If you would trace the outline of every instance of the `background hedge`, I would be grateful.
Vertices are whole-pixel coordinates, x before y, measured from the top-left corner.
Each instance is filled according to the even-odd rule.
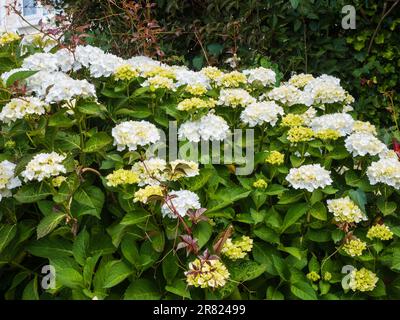
[[[181,62],[198,69],[207,64],[230,67],[226,60],[236,56],[240,59],[237,67],[278,64],[283,67],[281,71],[286,79],[290,72],[328,73],[340,77],[357,100],[355,107],[362,119],[389,128],[395,125],[395,131],[399,132],[397,123],[399,98],[395,91],[399,86],[400,46],[400,9],[399,0],[382,1],[360,0],[355,1],[341,0],[264,0],[164,0],[144,1],[110,0],[48,0],[53,4],[63,7],[72,18],[74,27],[84,27],[87,42],[125,57],[140,54],[156,56],[171,63]],[[353,4],[356,9],[356,30],[344,30],[340,24],[344,16],[341,12],[343,5]]]

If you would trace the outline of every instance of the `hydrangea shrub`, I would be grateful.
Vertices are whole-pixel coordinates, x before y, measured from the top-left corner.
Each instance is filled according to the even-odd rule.
[[[183,66],[172,66],[141,56],[123,59],[91,46],[60,48],[45,41],[28,41],[15,34],[0,35],[1,56],[0,157],[0,289],[6,299],[352,299],[400,299],[400,255],[398,205],[400,198],[400,156],[391,150],[380,130],[367,122],[359,121],[351,106],[354,100],[337,78],[327,75],[295,74],[289,79],[278,79],[275,71],[261,67],[247,70],[225,71],[211,66],[195,72]],[[233,129],[254,129],[254,166],[250,175],[237,174],[242,162],[214,163],[170,155],[164,157],[148,151],[162,141],[163,131],[171,139],[171,123],[176,124],[179,148],[198,142],[220,142],[231,136]]]

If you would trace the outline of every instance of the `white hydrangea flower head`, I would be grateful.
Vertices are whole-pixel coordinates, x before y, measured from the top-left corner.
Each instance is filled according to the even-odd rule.
[[[94,85],[89,83],[87,80],[76,80],[67,76],[63,82],[58,82],[53,85],[48,92],[45,101],[49,103],[54,103],[71,100],[77,97],[86,98],[96,98],[96,91]]]
[[[174,70],[176,77],[176,86],[178,87],[184,85],[202,85],[208,89],[212,88],[211,87],[209,79],[202,73],[201,72],[197,72],[190,70],[185,67],[177,67],[172,69]]]
[[[22,64],[22,68],[29,70],[36,71],[40,71],[55,72],[59,70],[59,64],[56,55],[49,53],[36,53],[32,55],[31,55],[24,59],[23,63]]]
[[[161,64],[160,62],[146,56],[135,56],[125,61],[130,64],[134,67],[134,69],[138,70],[142,73],[148,71],[156,66],[160,66]]]
[[[329,212],[333,213],[335,221],[339,223],[357,223],[368,220],[364,213],[361,210],[347,195],[346,197],[337,199],[327,200],[328,210]]]
[[[373,163],[368,167],[367,171],[367,175],[371,184],[374,185],[378,183],[382,183],[393,187],[398,190],[400,190],[400,162],[397,157],[385,157],[387,158],[382,158],[378,161]]]
[[[275,126],[278,119],[279,115],[284,115],[284,109],[272,101],[263,101],[261,102],[255,102],[246,107],[242,112],[240,116],[241,121],[247,124],[251,127],[258,125],[262,125],[264,123],[268,123],[273,126]]]
[[[64,48],[59,50],[54,54],[54,55],[57,61],[57,65],[59,70],[63,72],[68,72],[72,70],[77,72],[81,67],[81,63],[77,62],[73,54],[70,50]]]
[[[115,126],[112,130],[112,135],[114,139],[114,145],[116,145],[118,151],[123,151],[126,147],[130,151],[135,151],[138,146],[144,146],[156,143],[160,140],[160,135],[158,130],[156,126],[148,121],[143,120],[141,121],[126,121],[119,124]]]
[[[314,191],[314,190],[319,188],[323,188],[332,184],[332,180],[330,176],[330,172],[319,165],[321,164],[312,164],[308,165],[304,165],[298,168],[291,168],[288,175],[287,174],[286,179],[294,189],[305,189],[310,192]]]
[[[377,134],[377,132],[376,127],[369,122],[359,121],[358,120],[354,122],[353,127],[353,132],[356,133],[366,133],[371,134],[376,136]]]
[[[34,180],[41,181],[45,179],[53,176],[57,176],[63,173],[66,173],[66,169],[62,163],[66,157],[55,152],[49,153],[41,153],[34,156],[32,160],[28,163],[25,169],[21,174],[25,182]]]
[[[287,106],[290,106],[298,104],[302,104],[308,106],[312,106],[313,102],[312,96],[308,93],[300,90],[294,86],[289,84],[282,84],[281,86],[274,88],[268,93],[267,97],[272,100],[277,101]]]
[[[311,121],[310,126],[313,130],[313,131],[318,132],[324,130],[330,129],[338,131],[343,137],[351,133],[353,129],[354,119],[349,114],[343,113],[334,113],[332,114],[328,114],[315,118]]]
[[[143,161],[136,162],[132,167],[132,171],[137,174],[140,180],[138,184],[139,186],[152,185],[159,185],[161,181],[166,181],[167,177],[165,172],[167,163],[166,161],[160,158],[151,158]]]
[[[178,132],[179,139],[182,140],[186,139],[192,142],[198,142],[201,140],[222,141],[228,136],[229,130],[229,126],[225,120],[221,117],[210,112],[210,113],[195,121],[189,121],[182,124],[179,129]]]
[[[182,159],[178,159],[169,162],[171,168],[174,173],[173,177],[169,177],[169,179],[174,181],[183,176],[188,177],[193,177],[199,175],[199,164],[193,161],[189,161]],[[180,165],[185,165],[184,174],[182,174],[174,172],[177,166],[179,166]]]
[[[371,155],[376,155],[387,150],[387,146],[374,136],[374,135],[367,133],[354,133],[346,138],[345,142],[345,146],[347,150],[355,156],[364,156],[368,154]]]
[[[310,81],[315,79],[313,75],[311,74],[307,74],[301,73],[299,74],[295,74],[289,79],[288,83],[300,89],[304,88]]]
[[[171,218],[177,218],[176,214],[170,209],[175,208],[176,212],[182,217],[186,215],[189,209],[200,209],[201,207],[200,200],[197,194],[193,192],[186,190],[182,190],[178,191],[172,191],[168,193],[169,200],[161,206],[161,211],[164,217],[167,216]]]
[[[140,85],[143,87],[152,87],[156,89],[162,89],[162,88],[174,91],[176,90],[176,86],[173,79],[166,77],[158,75],[157,75],[153,77],[150,77]]]
[[[250,93],[243,89],[239,88],[235,88],[231,89],[222,89],[220,92],[219,99],[217,102],[218,105],[222,105],[230,107],[235,108],[239,106],[241,107],[245,107],[251,104],[252,103],[256,102],[256,99],[250,95]]]
[[[13,194],[11,194],[11,190],[20,186],[21,186],[21,182],[19,178],[15,176],[15,171],[16,165],[8,160],[3,160],[5,161],[0,162],[0,201],[1,201],[3,197],[9,197]]]
[[[315,108],[311,107],[310,108],[309,108],[302,114],[301,115],[302,119],[303,117],[303,122],[307,124],[308,123],[309,123],[314,119],[317,117],[317,110]]]
[[[199,130],[200,135],[203,140],[220,141],[224,140],[227,136],[229,131],[229,126],[225,120],[220,116],[216,115],[211,112],[200,119]]]
[[[262,67],[257,68],[244,70],[242,73],[247,76],[248,81],[251,85],[254,81],[259,81],[261,82],[263,86],[270,86],[275,84],[276,80],[276,74],[273,70]]]
[[[326,104],[340,102],[344,102],[347,97],[347,93],[340,85],[340,79],[336,78],[332,76],[325,75],[321,75],[321,76],[310,81],[308,83],[304,88],[304,92],[309,93],[312,97],[315,104]]]
[[[198,142],[201,140],[200,129],[200,121],[187,121],[180,126],[178,132],[178,136],[180,140],[182,140],[186,139],[192,142]]]
[[[27,116],[32,115],[42,115],[46,113],[49,109],[49,105],[44,102],[38,98],[34,97],[25,97],[21,98],[14,98],[8,103],[4,106],[0,113],[0,121],[8,124],[9,123],[14,122],[19,119],[22,119]]]

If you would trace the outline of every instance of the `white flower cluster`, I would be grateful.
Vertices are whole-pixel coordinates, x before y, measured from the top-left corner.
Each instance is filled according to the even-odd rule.
[[[284,84],[271,90],[268,94],[268,98],[279,102],[285,105],[290,106],[298,104],[303,104],[307,106],[311,106],[313,104],[313,100],[310,94],[306,92],[300,90],[294,86],[289,84]]]
[[[309,126],[313,129],[313,131],[317,132],[325,130],[330,129],[340,132],[341,136],[346,136],[352,132],[353,128],[354,121],[350,114],[342,113],[331,113],[333,114],[328,114],[318,117],[314,118],[311,122]]]
[[[139,186],[150,185],[159,185],[161,181],[166,181],[167,177],[165,172],[167,164],[165,160],[160,158],[151,158],[143,161],[136,162],[132,167],[132,171],[138,175],[140,181],[138,184]]]
[[[177,160],[170,161],[169,164],[170,165],[172,170],[173,170],[173,174],[172,177],[168,178],[174,181],[181,177],[182,175],[186,177],[193,177],[199,175],[199,168],[198,163],[181,159],[177,159]],[[184,170],[184,174],[175,171],[178,166],[182,166],[183,165],[185,166]]]
[[[229,107],[235,108],[239,106],[244,107],[245,107],[256,101],[256,99],[251,96],[246,90],[239,88],[235,88],[233,89],[222,89],[220,92],[219,99],[217,102],[218,105],[231,106]]]
[[[11,190],[20,186],[21,186],[21,182],[18,177],[15,177],[15,171],[16,165],[8,160],[3,160],[5,161],[0,162],[0,201],[1,201],[3,197],[10,197],[11,195]]]
[[[340,79],[336,78],[332,76],[325,75],[321,75],[321,76],[310,81],[307,84],[304,88],[304,92],[306,92],[310,94],[315,104],[321,104],[330,103],[341,102],[345,101],[347,96],[346,92],[340,85]]]
[[[200,209],[201,207],[200,201],[198,196],[196,193],[186,190],[182,190],[178,191],[173,191],[169,192],[167,197],[170,199],[165,203],[163,204],[161,210],[163,216],[168,216],[171,218],[177,218],[177,217],[173,210],[175,210],[182,217],[186,215],[189,209]]]
[[[210,113],[195,121],[189,121],[182,124],[179,129],[178,132],[179,139],[182,140],[186,139],[192,142],[198,142],[202,140],[220,141],[225,139],[228,135],[229,131],[229,127],[226,121],[221,117]]]
[[[185,67],[181,67],[177,68],[174,68],[175,73],[176,77],[176,84],[174,84],[178,87],[184,85],[201,85],[208,89],[210,89],[211,88],[209,79],[202,73],[201,72],[197,72],[190,70]]]
[[[284,109],[272,101],[264,101],[262,102],[255,102],[246,107],[242,112],[240,116],[241,121],[248,124],[251,127],[265,123],[269,123],[273,126],[275,126],[278,120],[278,116],[284,114]]]
[[[25,181],[25,182],[34,180],[41,181],[44,179],[59,175],[62,173],[66,173],[66,169],[62,163],[66,157],[55,152],[49,153],[41,153],[34,156],[32,160],[28,163],[25,169],[21,174]]]
[[[160,135],[156,126],[144,120],[140,121],[126,121],[119,124],[115,126],[112,130],[112,135],[114,138],[114,145],[116,145],[118,151],[122,151],[127,147],[129,151],[135,151],[138,146],[143,146],[155,143],[160,140]]]
[[[376,155],[386,150],[387,150],[387,146],[374,136],[368,133],[354,133],[346,138],[345,142],[345,146],[347,150],[355,156],[364,156],[368,154],[372,155]]]
[[[353,127],[353,132],[358,133],[366,133],[371,134],[376,136],[377,134],[377,132],[376,127],[369,122],[365,122],[357,120],[357,121],[354,122]]]
[[[321,164],[313,164],[309,165],[304,165],[298,168],[291,168],[288,175],[286,176],[286,180],[290,183],[293,188],[298,189],[305,189],[310,192],[318,188],[323,188],[329,185],[333,182],[330,176],[330,172],[319,165]]]
[[[9,123],[14,122],[19,119],[23,119],[25,117],[31,115],[43,115],[48,111],[49,107],[48,105],[38,98],[34,97],[24,97],[22,98],[14,98],[8,103],[4,106],[0,113],[0,121],[8,124]]]
[[[332,200],[327,200],[328,209],[334,216],[334,220],[339,223],[357,223],[368,220],[367,218],[356,204],[347,196],[346,197]]]
[[[263,86],[270,86],[275,84],[276,80],[276,74],[273,70],[262,67],[257,68],[244,70],[242,73],[247,76],[248,82],[248,83],[252,84],[253,82],[257,81],[261,82]]]
[[[94,85],[89,83],[87,80],[76,80],[64,73],[60,72],[53,72],[41,71],[26,79],[28,92],[34,93],[39,97],[43,99],[48,103],[54,103],[72,99],[77,97],[88,98],[96,98],[96,91]]]
[[[310,81],[316,79],[312,76],[314,75],[301,73],[299,74],[295,74],[290,78],[288,82],[289,84],[301,89],[302,88],[304,88]]]
[[[115,71],[115,69],[125,63],[123,59],[112,54],[106,53],[100,49],[95,47],[89,46],[77,46],[75,53],[75,57],[77,62],[84,67],[89,68],[91,76],[95,78],[106,77],[111,76]]]
[[[303,118],[303,123],[307,124],[311,122],[312,120],[316,118],[317,114],[317,110],[315,108],[311,107],[309,107],[305,112],[301,114],[302,120]]]
[[[367,175],[372,186],[378,183],[383,183],[387,185],[391,186],[400,191],[400,162],[397,157],[390,157],[382,158],[378,161],[371,164],[367,170]]]

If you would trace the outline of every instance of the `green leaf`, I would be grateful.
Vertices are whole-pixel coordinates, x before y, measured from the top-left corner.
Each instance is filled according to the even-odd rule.
[[[16,81],[20,81],[28,78],[33,75],[37,73],[39,71],[19,71],[12,74],[12,75],[7,78],[6,85],[8,87],[12,86]]]
[[[164,279],[168,282],[166,283],[171,283],[174,279],[179,269],[179,263],[177,257],[174,253],[173,251],[170,251],[168,255],[165,256],[162,262],[162,268]]]
[[[103,132],[99,132],[95,134],[86,142],[86,147],[82,150],[86,153],[90,153],[99,151],[112,143],[113,141],[112,137],[110,137],[107,133]]]
[[[125,292],[124,296],[124,300],[159,300],[161,297],[161,295],[158,288],[156,287],[155,283],[149,280],[145,279],[139,279],[132,282]]]
[[[95,102],[86,102],[82,104],[81,104],[76,107],[79,112],[83,114],[96,116],[100,116],[104,113],[102,112],[108,110],[102,105]]]
[[[300,2],[300,0],[290,0],[290,2],[292,6],[293,9],[296,9],[298,6]]]
[[[263,264],[259,264],[256,262],[248,260],[241,260],[237,261],[229,262],[228,267],[229,271],[233,280],[241,282],[246,281],[252,280],[259,277],[261,275],[266,271],[266,266]]]
[[[267,242],[271,243],[275,243],[279,244],[280,243],[280,239],[278,234],[273,230],[267,227],[262,227],[254,230],[254,234],[259,238]]]
[[[59,212],[53,212],[55,213],[46,216],[42,219],[37,227],[37,239],[39,239],[45,236],[51,232],[65,219],[66,215],[65,213]]]
[[[267,292],[266,297],[267,300],[284,300],[284,295],[275,288],[271,286],[267,288]]]
[[[105,198],[103,192],[98,187],[92,186],[86,186],[78,189],[75,193],[73,199],[74,201],[72,206],[73,210],[77,217],[85,215],[92,215],[100,219],[100,215],[102,210]]]
[[[111,261],[107,263],[106,268],[108,271],[105,277],[103,287],[106,288],[110,288],[115,286],[125,280],[128,276],[132,274],[133,270],[126,265],[123,261]]]
[[[200,170],[200,174],[197,176],[190,178],[189,190],[194,191],[196,191],[204,187],[204,186],[212,176],[215,172],[215,170],[205,168]]]
[[[308,211],[309,207],[307,203],[300,203],[290,207],[285,216],[284,219],[281,232],[282,233],[289,227],[292,225],[299,219]]]
[[[320,202],[316,202],[310,209],[310,213],[314,218],[324,221],[328,220],[327,219],[327,210],[324,204]]]
[[[191,297],[190,292],[191,291],[187,290],[187,284],[183,281],[179,279],[176,279],[172,285],[167,285],[165,288],[165,290],[181,297],[187,298],[190,299]]]
[[[22,294],[22,300],[39,300],[38,285],[38,278],[36,274],[35,276],[27,285],[24,289],[23,293]]]
[[[15,225],[2,224],[1,226],[0,224],[0,253],[3,251],[16,235],[17,231],[17,226]]]
[[[198,244],[201,249],[206,243],[207,243],[210,238],[212,233],[212,229],[211,225],[207,222],[205,221],[201,221],[203,222],[198,223],[195,229],[193,230],[194,238],[198,240]]]
[[[72,258],[68,257],[55,257],[50,259],[50,263],[55,269],[55,275],[56,285],[61,285],[72,289],[76,289],[83,288],[84,286],[82,272],[76,262]]]
[[[146,106],[147,107],[139,108],[135,107],[133,110],[124,108],[120,109],[114,113],[117,115],[126,115],[130,116],[134,118],[143,119],[150,117],[152,114],[151,110]]]
[[[84,229],[78,235],[75,240],[73,244],[73,255],[75,259],[81,266],[85,265],[86,260],[87,258],[89,247],[90,236],[88,232]]]
[[[74,125],[75,121],[75,120],[70,119],[69,117],[65,115],[65,111],[61,111],[54,114],[49,117],[48,126],[51,127],[65,128],[69,128]]]
[[[32,243],[27,246],[27,249],[32,255],[44,258],[50,258],[55,257],[72,255],[72,244],[66,240],[61,238],[47,237],[48,238],[43,238]]]
[[[301,199],[303,198],[304,194],[301,190],[287,190],[279,196],[279,200],[278,204],[290,204],[296,202]]]
[[[40,200],[47,198],[50,194],[51,196],[51,192],[49,188],[46,183],[42,182],[40,183],[35,183],[29,184],[22,186],[14,196],[17,201],[21,203],[34,203]]]
[[[314,290],[310,284],[306,282],[295,282],[290,285],[290,289],[293,294],[297,297],[302,300],[317,300],[317,296]]]
[[[379,198],[377,202],[377,205],[379,209],[385,216],[388,215],[392,214],[396,211],[397,207],[397,205],[395,202],[391,201],[387,201],[383,198]]]
[[[349,193],[350,198],[356,203],[363,212],[366,212],[365,206],[367,203],[367,198],[365,192],[360,189],[356,189],[358,190],[350,190]]]
[[[149,219],[150,215],[150,213],[142,209],[137,209],[136,211],[132,211],[127,213],[123,218],[120,223],[121,225],[125,225],[126,226],[138,224],[145,221]]]

